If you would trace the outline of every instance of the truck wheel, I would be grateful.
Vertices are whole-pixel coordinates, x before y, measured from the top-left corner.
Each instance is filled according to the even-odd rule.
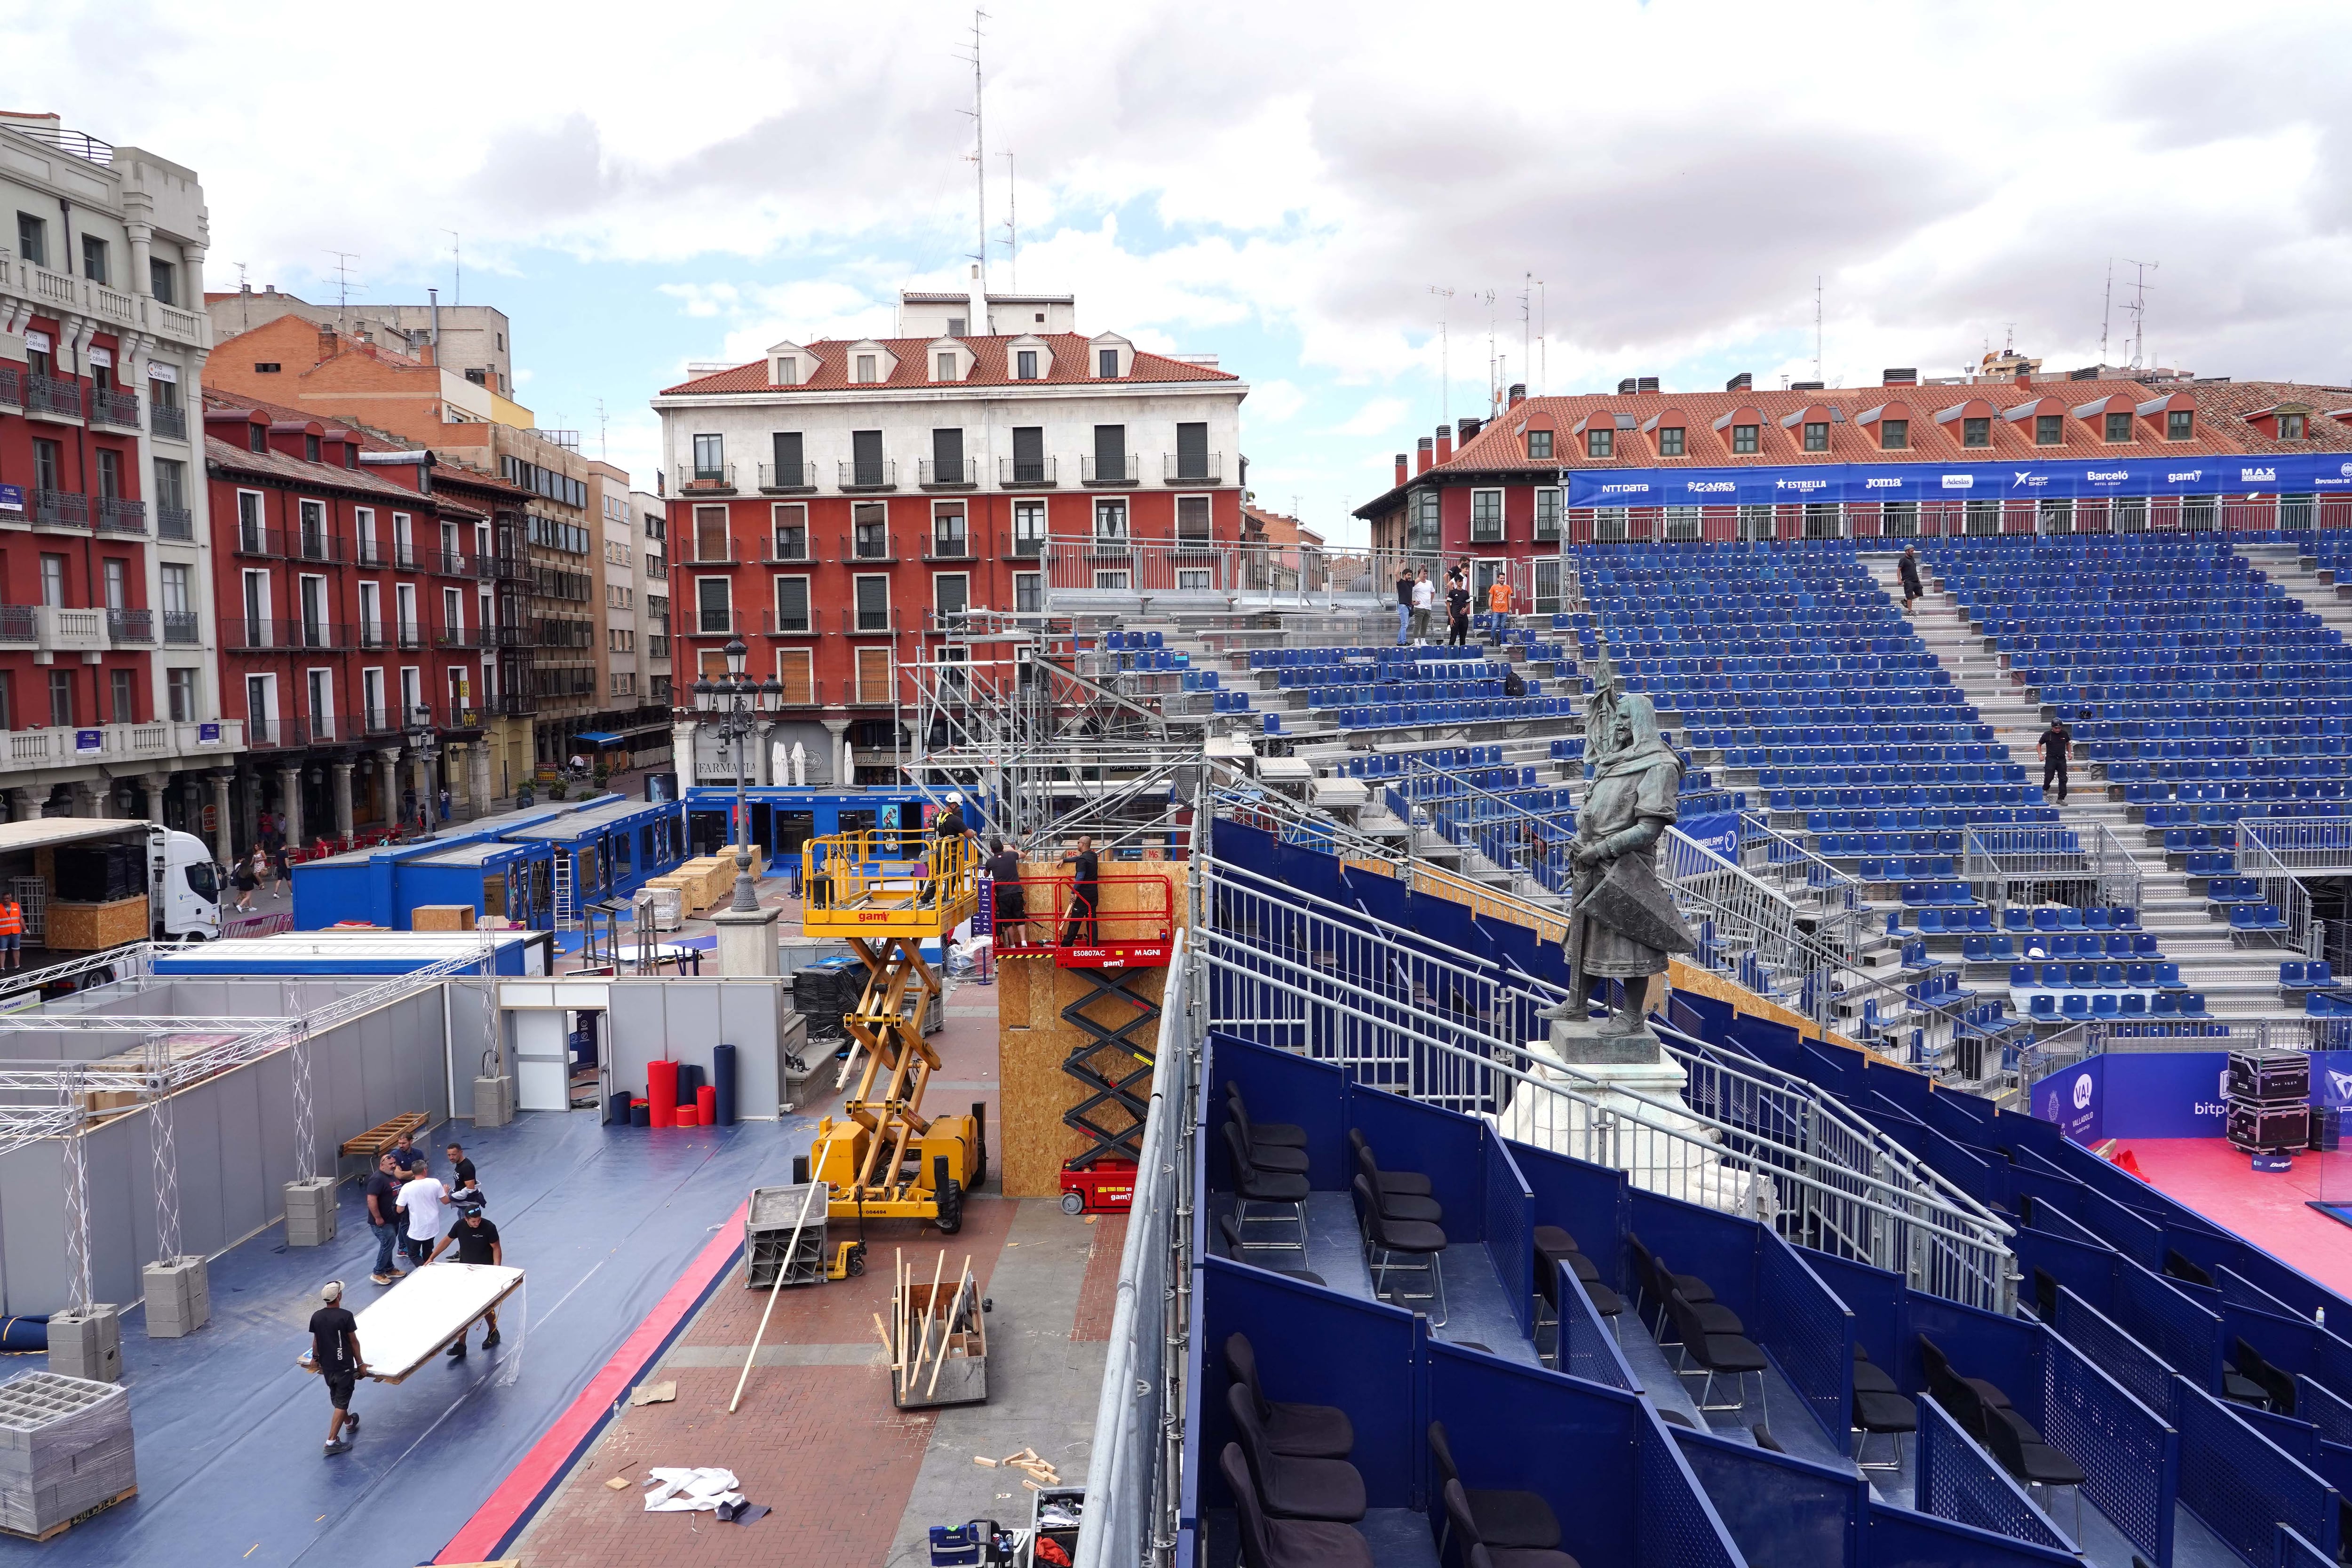
[[[960,1231],[962,1218],[963,1193],[961,1184],[953,1178],[949,1178],[938,1193],[936,1223],[941,1235],[954,1235]]]

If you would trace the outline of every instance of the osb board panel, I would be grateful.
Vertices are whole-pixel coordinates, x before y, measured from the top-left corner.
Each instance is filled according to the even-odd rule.
[[[475,929],[476,910],[472,905],[439,905],[436,906],[416,906],[412,912],[412,929],[415,931],[470,931]]]
[[[150,934],[148,899],[143,895],[105,903],[52,903],[46,911],[43,945],[59,951],[95,951],[143,940]]]
[[[1024,966],[1027,1007],[1018,1015],[1005,1009],[1013,998],[1000,994],[1000,1112],[1003,1177],[1007,1196],[1050,1196],[1058,1194],[1063,1163],[1088,1147],[1085,1136],[1065,1123],[1061,1117],[1088,1096],[1088,1088],[1062,1069],[1068,1054],[1091,1037],[1061,1016],[1061,1009],[1085,998],[1092,987],[1080,972],[1055,968],[1050,955],[1008,958],[1000,969]],[[1156,1004],[1163,993],[1165,970],[1131,970],[1129,987]],[[1123,1005],[1105,997],[1088,1014],[1108,1027],[1117,1028]],[[1126,1113],[1110,1107],[1098,1107],[1089,1115],[1105,1128],[1119,1125]],[[1028,1018],[1027,1027],[1012,1023],[1015,1016]],[[1107,1052],[1097,1061],[1118,1060]]]

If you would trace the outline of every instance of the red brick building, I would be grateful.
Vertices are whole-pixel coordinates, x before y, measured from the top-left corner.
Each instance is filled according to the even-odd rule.
[[[230,710],[244,720],[247,747],[231,790],[237,845],[250,844],[261,811],[282,814],[301,843],[387,825],[448,784],[455,805],[482,805],[470,793],[467,752],[481,739],[481,649],[496,641],[490,517],[436,483],[435,456],[289,409],[206,393],[204,417],[220,635],[221,686]],[[430,757],[421,754],[415,739],[428,731]]]
[[[914,698],[904,667],[947,620],[972,608],[1040,612],[1055,590],[1118,594],[1186,585],[1242,536],[1238,410],[1247,386],[1207,360],[1152,355],[1116,334],[1079,335],[1067,297],[905,295],[894,338],[774,344],[762,359],[669,387],[656,396],[670,469],[667,529],[677,681],[681,693],[701,673],[723,669],[723,646],[739,636],[751,647],[750,673],[781,681],[786,711],[758,752],[763,772],[775,747],[804,743],[815,782],[895,780],[897,710]],[[731,767],[706,736],[696,757],[677,753],[687,782],[732,780]]]

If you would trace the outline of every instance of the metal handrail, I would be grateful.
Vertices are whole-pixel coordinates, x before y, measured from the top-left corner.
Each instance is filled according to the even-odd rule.
[[[2235,861],[2240,876],[2252,875],[2261,879],[2263,903],[2277,907],[2286,923],[2286,944],[2307,958],[2321,957],[2324,933],[2313,917],[2313,900],[2310,890],[2260,837],[2241,831]]]

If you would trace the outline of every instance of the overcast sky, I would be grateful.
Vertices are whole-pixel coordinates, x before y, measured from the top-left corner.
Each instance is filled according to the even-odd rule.
[[[1895,364],[1949,374],[2009,338],[2057,370],[2097,358],[2111,257],[2110,363],[2129,358],[2131,259],[2148,262],[2147,355],[2206,374],[2352,382],[2352,98],[2340,89],[2352,14],[2328,6],[1560,4],[1470,7],[996,1],[983,35],[992,283],[1014,281],[1003,222],[1017,198],[1020,288],[1076,294],[1082,331],[1120,330],[1149,348],[1214,353],[1251,384],[1244,439],[1259,500],[1333,531],[1441,418],[1485,412],[1490,376],[1568,393],[1654,374],[1671,390],[1811,376],[1818,276],[1826,377],[1855,384]],[[211,288],[250,280],[331,300],[332,250],[352,251],[368,301],[453,293],[450,229],[462,236],[463,298],[511,315],[520,395],[545,425],[576,426],[647,476],[657,456],[646,396],[694,361],[751,358],[773,340],[887,331],[898,287],[959,285],[976,241],[969,9],[916,5],[413,5],[369,16],[264,1],[0,6],[7,103],[194,166],[212,210]]]

